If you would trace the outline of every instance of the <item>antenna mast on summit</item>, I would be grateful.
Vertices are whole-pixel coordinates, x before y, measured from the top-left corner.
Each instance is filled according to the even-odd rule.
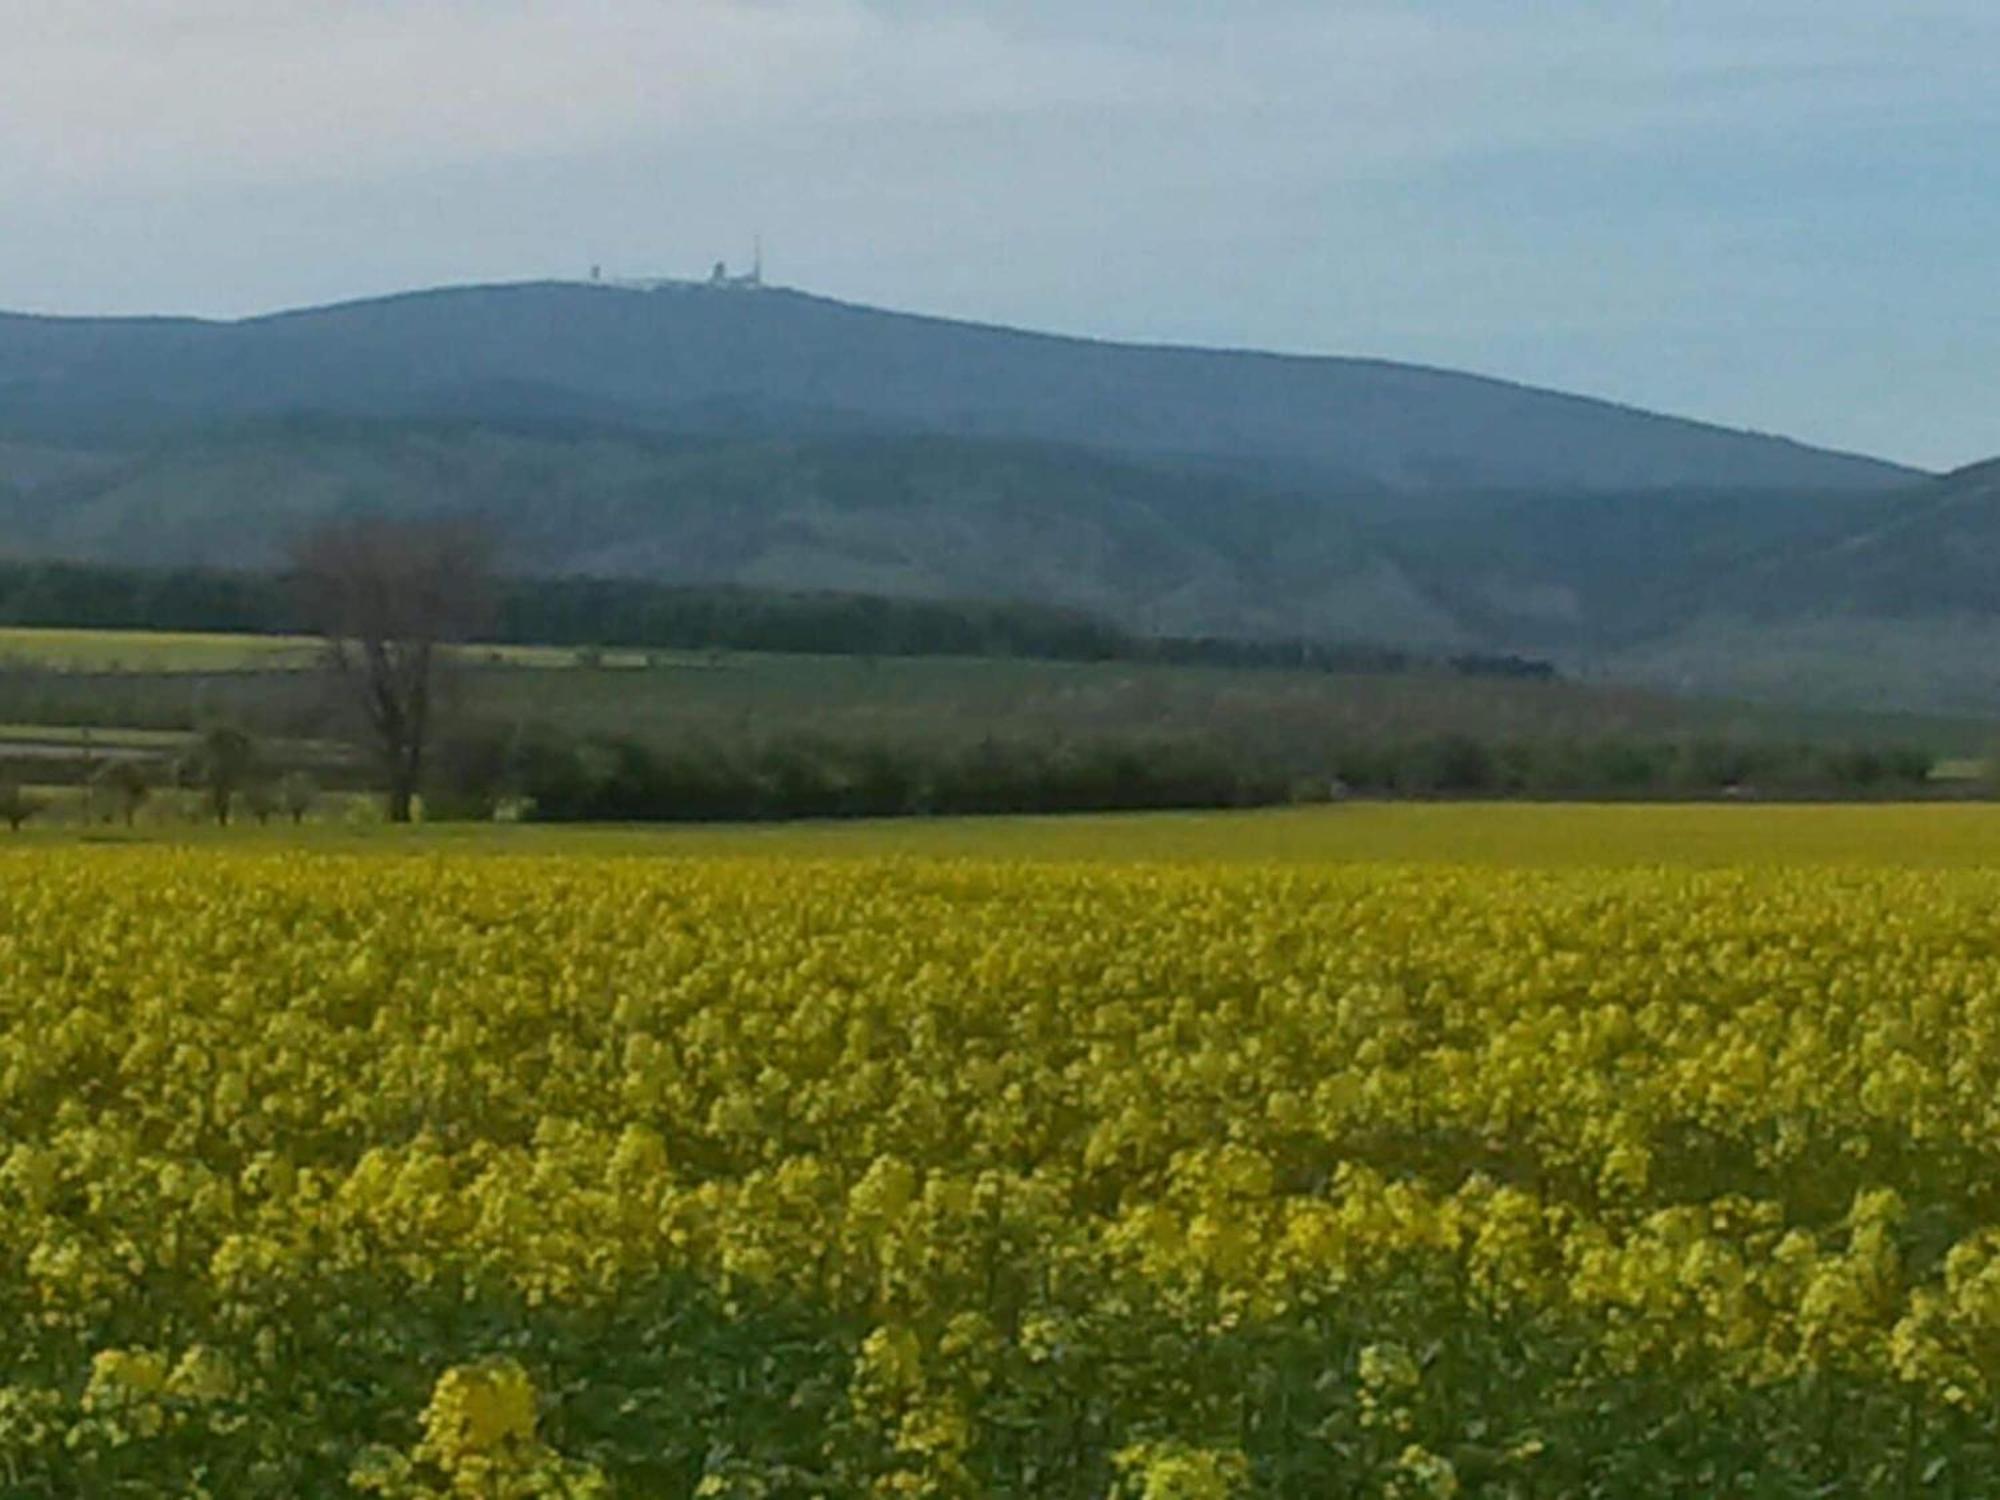
[[[761,286],[763,281],[763,261],[761,231],[753,237],[753,264],[751,274],[752,284]]]

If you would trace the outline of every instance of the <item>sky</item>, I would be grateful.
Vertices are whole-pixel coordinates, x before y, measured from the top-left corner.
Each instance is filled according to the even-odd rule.
[[[20,312],[242,315],[434,285],[606,274],[697,276],[762,235],[771,280],[854,302],[1110,338],[1377,356],[1479,371],[1943,469],[2000,452],[2000,4],[1966,0],[1003,0],[0,0],[0,307]]]

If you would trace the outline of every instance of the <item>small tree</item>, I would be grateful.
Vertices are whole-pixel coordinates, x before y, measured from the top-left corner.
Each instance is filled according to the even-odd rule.
[[[483,626],[491,607],[491,540],[482,526],[467,520],[366,517],[334,521],[309,534],[293,552],[294,581],[306,619],[326,641],[326,656],[336,679],[346,684],[363,715],[385,778],[390,821],[410,822],[435,727],[438,673],[448,646],[465,640]]]
[[[260,777],[251,779],[243,790],[243,804],[260,826],[267,825],[280,808],[279,796],[271,782]]]
[[[152,774],[145,762],[133,758],[121,758],[104,763],[94,777],[94,788],[109,799],[116,813],[128,828],[134,824],[138,812],[152,793]]]
[[[317,788],[312,778],[303,772],[294,771],[287,774],[279,783],[278,794],[281,804],[295,826],[300,824],[312,810],[317,799]]]
[[[27,792],[16,780],[0,780],[0,819],[7,823],[11,831],[18,832],[23,824],[42,810],[42,800]]]
[[[188,779],[204,791],[210,811],[220,826],[228,826],[235,797],[253,780],[256,763],[255,744],[246,732],[231,726],[215,726],[204,732],[196,742],[186,761]]]

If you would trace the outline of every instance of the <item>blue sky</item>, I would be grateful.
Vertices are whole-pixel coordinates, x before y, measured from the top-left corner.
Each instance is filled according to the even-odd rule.
[[[1945,468],[2000,453],[2000,18],[1992,0],[1477,0],[1361,5],[1278,0],[59,0],[0,0],[0,306],[32,311],[245,313],[445,282],[613,272],[695,274],[763,231],[775,280],[851,300],[1078,333],[1389,357],[1463,367]]]

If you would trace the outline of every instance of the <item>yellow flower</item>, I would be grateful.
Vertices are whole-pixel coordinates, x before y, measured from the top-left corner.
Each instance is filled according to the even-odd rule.
[[[443,1468],[453,1470],[469,1459],[493,1457],[515,1446],[526,1447],[534,1443],[536,1419],[536,1391],[524,1368],[510,1358],[494,1358],[448,1369],[437,1381],[423,1417],[425,1453]]]
[[[85,1411],[114,1409],[153,1399],[164,1392],[170,1370],[164,1357],[154,1351],[107,1349],[93,1356],[90,1374],[82,1399]]]
[[[1229,1500],[1246,1492],[1250,1468],[1243,1454],[1234,1450],[1197,1447],[1174,1441],[1134,1443],[1114,1454],[1114,1463],[1121,1476],[1114,1494],[1124,1500]]]
[[[1419,1444],[1411,1444],[1403,1450],[1396,1461],[1392,1489],[1396,1494],[1422,1500],[1452,1500],[1460,1491],[1460,1482],[1453,1464],[1447,1459],[1431,1452]]]

